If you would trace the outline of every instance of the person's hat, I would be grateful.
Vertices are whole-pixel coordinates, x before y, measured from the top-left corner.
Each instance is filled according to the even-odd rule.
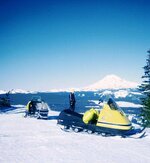
[[[72,87],[71,92],[74,93],[74,89]]]

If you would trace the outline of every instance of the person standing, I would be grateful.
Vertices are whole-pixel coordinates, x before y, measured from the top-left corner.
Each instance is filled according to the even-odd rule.
[[[75,103],[76,103],[74,91],[73,89],[69,95],[69,100],[70,106],[70,110],[73,111],[75,110]]]

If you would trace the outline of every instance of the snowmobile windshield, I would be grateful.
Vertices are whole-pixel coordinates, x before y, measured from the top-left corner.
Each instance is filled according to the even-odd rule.
[[[48,104],[42,101],[42,102],[37,103],[36,106],[37,110],[48,110],[49,109]]]
[[[115,101],[111,98],[110,97],[107,103],[112,110],[121,110]]]
[[[37,102],[41,102],[42,101],[40,96],[33,96],[31,101]]]

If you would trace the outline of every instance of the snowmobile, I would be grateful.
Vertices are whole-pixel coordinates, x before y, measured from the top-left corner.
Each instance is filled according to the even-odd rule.
[[[94,133],[99,134],[103,136],[117,136],[126,137],[131,136],[136,134],[140,134],[140,137],[145,135],[146,134],[142,131],[146,128],[139,128],[137,129],[133,128],[131,121],[128,118],[125,114],[119,107],[116,103],[112,98],[109,98],[107,102],[108,103],[105,103],[100,111],[100,113],[96,110],[92,108],[84,113],[85,114],[80,114],[76,112],[71,111],[70,109],[66,109],[62,111],[59,115],[57,123],[64,131],[72,131],[78,132],[82,131],[90,133]]]
[[[24,117],[30,116],[31,117],[36,117],[38,119],[47,119],[48,117],[49,108],[46,102],[43,101],[40,96],[35,96],[33,97],[32,97],[31,101],[28,102],[27,106],[27,110]]]

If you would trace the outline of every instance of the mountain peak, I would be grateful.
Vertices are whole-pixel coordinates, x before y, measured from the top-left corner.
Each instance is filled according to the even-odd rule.
[[[87,90],[92,90],[107,89],[113,89],[128,88],[136,88],[138,85],[138,83],[128,81],[121,78],[116,75],[112,74],[106,76],[105,77],[94,84],[91,85],[85,88]]]
[[[112,74],[106,76],[101,80],[123,80],[121,78],[116,75]]]

